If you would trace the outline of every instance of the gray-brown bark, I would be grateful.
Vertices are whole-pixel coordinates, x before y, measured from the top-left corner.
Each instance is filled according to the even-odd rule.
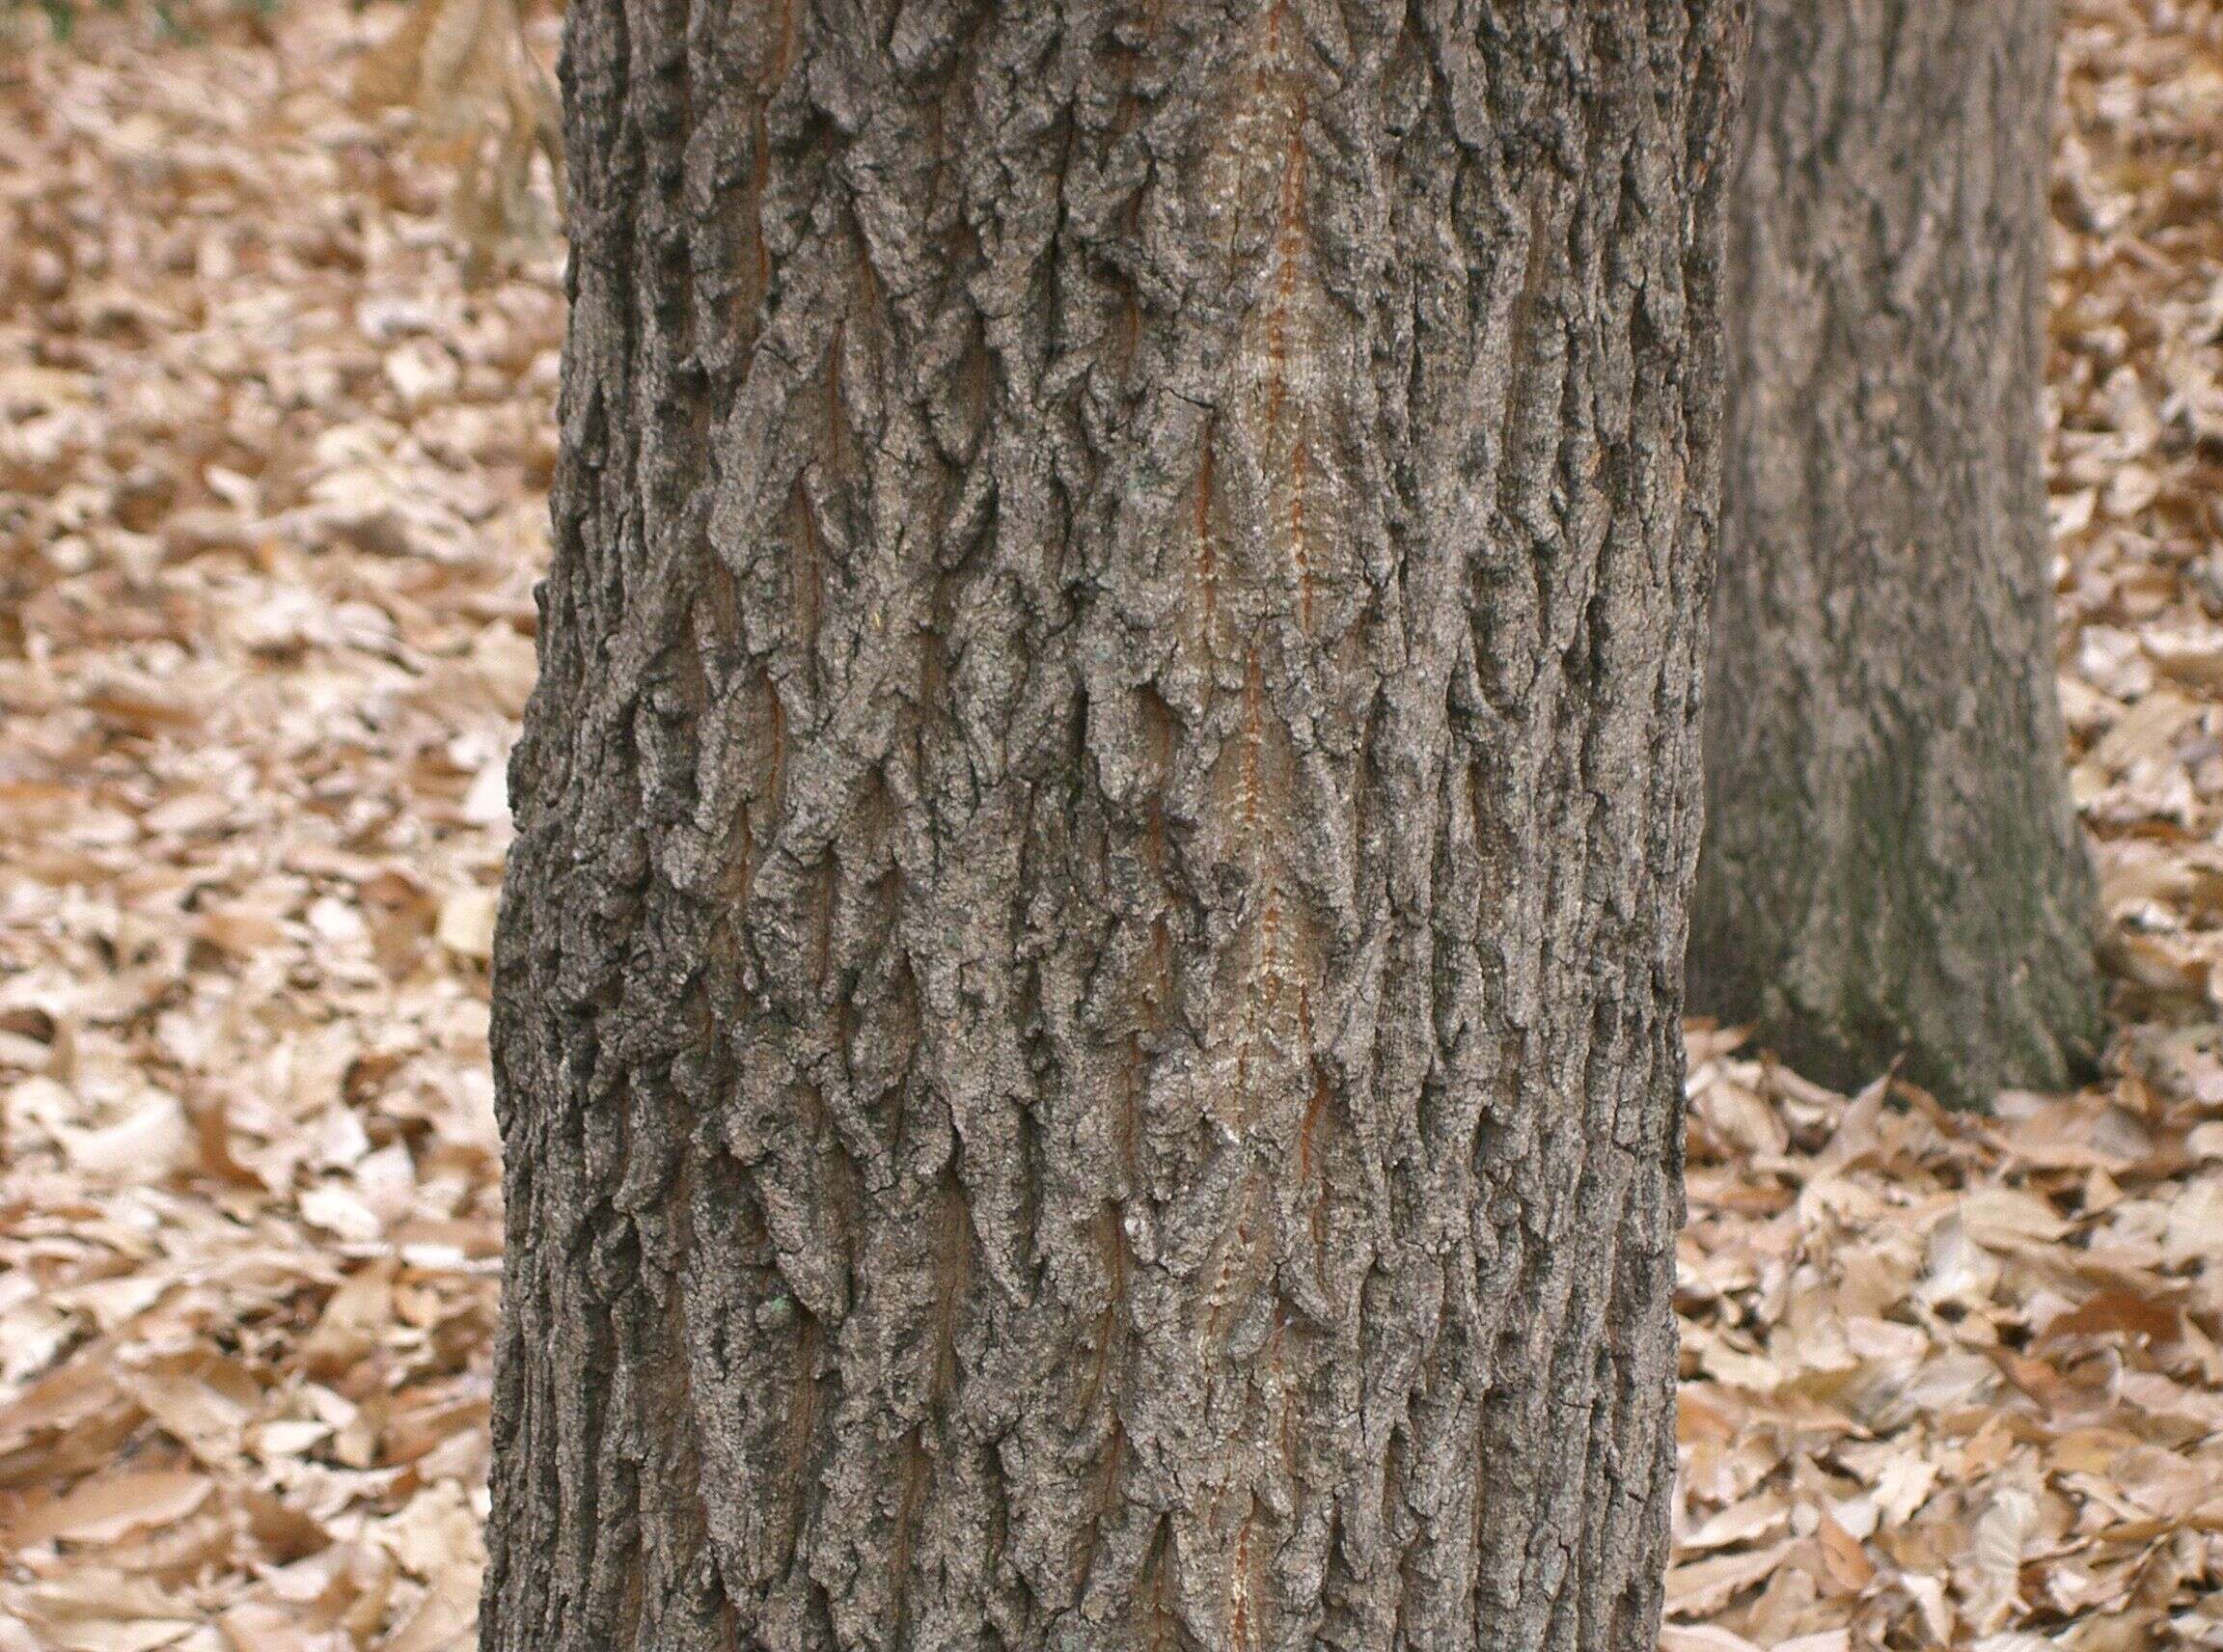
[[[2000,1086],[2060,1088],[2090,1063],[2100,1036],[2092,881],[2062,762],[2040,448],[2045,196],[2053,20],[2050,0],[1758,0],[1739,183],[1731,190],[1727,315],[1731,389],[1706,742],[1708,825],[1689,954],[1692,1007],[1751,1022],[1800,1069],[1841,1085],[1864,1082],[1904,1053],[1908,1074],[1959,1102],[1986,1102]]]
[[[1682,0],[1462,6],[726,5],[572,0],[565,74],[576,248],[540,680],[511,769],[519,822],[497,950],[495,1037],[509,1237],[483,1644],[493,1652],[1295,1646],[1651,1648],[1658,1618],[1672,1434],[1684,912],[1696,851],[1699,614],[1715,527],[1718,159],[1740,41],[1736,5]]]

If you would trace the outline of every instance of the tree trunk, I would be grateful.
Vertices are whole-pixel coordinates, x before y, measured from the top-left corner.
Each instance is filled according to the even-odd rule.
[[[1673,1451],[1673,1246],[1680,1216],[1681,967],[1697,829],[1697,658],[1715,496],[1717,182],[1740,37],[1734,0],[1045,8],[964,0],[810,8],[571,0],[565,81],[576,238],[541,677],[511,769],[519,820],[497,951],[495,1034],[509,1236],[483,1645],[491,1652],[878,1648],[1643,1647],[1655,1642]]]
[[[2061,1088],[2089,1064],[2101,1035],[2092,879],[2063,764],[2041,456],[2042,325],[2052,24],[2050,0],[1758,0],[1740,179],[1731,192],[1727,314],[1731,392],[1706,745],[1708,833],[1692,923],[1692,1006],[1751,1022],[1803,1072],[1845,1086],[1868,1080],[1904,1053],[1909,1076],[1959,1102],[1986,1102],[2000,1086]]]

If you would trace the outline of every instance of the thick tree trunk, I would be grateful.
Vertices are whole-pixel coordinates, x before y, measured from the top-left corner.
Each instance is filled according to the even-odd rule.
[[[1716,184],[1740,35],[1731,0],[1318,6],[724,5],[571,0],[566,77],[576,256],[540,682],[511,771],[520,822],[498,946],[495,1036],[510,1225],[483,1644],[489,1649],[1652,1647],[1672,1467],[1673,1244],[1680,1212],[1681,962],[1697,828],[1697,676],[1717,446]]]
[[[2092,1060],[2100,1035],[2091,872],[2067,788],[2056,686],[2041,457],[2042,315],[2052,22],[2050,0],[1758,0],[1740,179],[1730,196],[1728,315],[1731,399],[1706,741],[1708,833],[1692,923],[1692,1006],[1749,1021],[1802,1070],[1842,1085],[1865,1081],[1904,1053],[1911,1076],[1958,1101],[1986,1102],[2000,1086],[2061,1088]]]

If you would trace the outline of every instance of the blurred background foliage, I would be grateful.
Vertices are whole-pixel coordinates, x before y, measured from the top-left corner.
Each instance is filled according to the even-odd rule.
[[[451,176],[450,218],[465,248],[464,279],[474,286],[489,280],[503,246],[517,239],[542,239],[559,230],[565,191],[559,103],[551,70],[528,35],[534,16],[560,17],[563,0],[408,0],[400,7],[357,0],[354,11],[382,10],[398,14],[385,39],[357,62],[349,89],[352,106],[365,115],[402,110],[411,118],[406,140],[417,153]],[[99,15],[143,28],[159,40],[185,47],[205,42],[215,33],[242,30],[266,44],[281,0],[5,0],[16,39],[41,26],[57,43],[73,41],[83,17]]]

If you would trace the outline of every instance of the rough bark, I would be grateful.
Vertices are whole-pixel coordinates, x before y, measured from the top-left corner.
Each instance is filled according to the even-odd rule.
[[[1686,899],[1696,857],[1698,667],[1718,443],[1717,178],[1741,35],[1736,5],[1694,0],[1153,7],[571,0],[565,76],[575,255],[540,680],[510,772],[519,822],[497,947],[495,1037],[509,1236],[483,1643],[492,1652],[877,1648],[1652,1647],[1668,1522]]]
[[[2042,316],[2053,17],[2050,0],[1758,0],[1739,181],[1730,192],[1728,325],[1730,402],[1706,742],[1708,831],[1692,922],[1692,1007],[1756,1024],[1802,1071],[1845,1086],[1866,1081],[1904,1054],[1907,1074],[1957,1101],[1984,1103],[2002,1086],[2060,1088],[2088,1065],[2101,1037],[2091,873],[2067,786],[2056,682],[2041,449]]]

